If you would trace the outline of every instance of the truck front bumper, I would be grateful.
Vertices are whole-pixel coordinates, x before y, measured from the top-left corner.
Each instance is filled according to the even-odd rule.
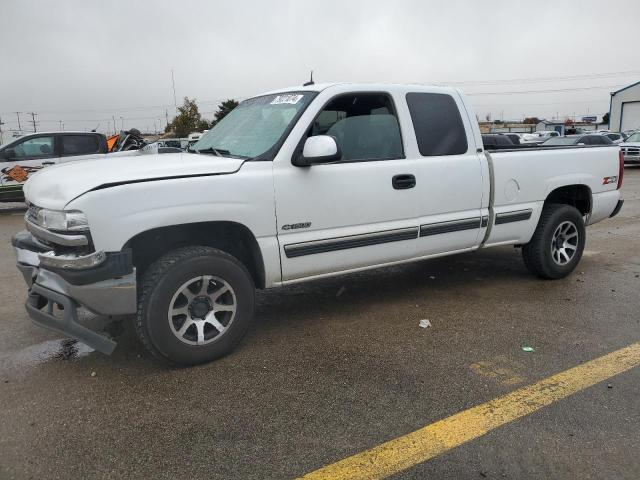
[[[46,255],[50,263],[55,263],[56,257],[48,247],[40,242],[26,230],[13,236],[12,243],[18,260],[17,265],[29,288],[26,309],[29,316],[36,324],[74,338],[103,353],[110,354],[116,346],[116,342],[90,329],[78,322],[77,310],[81,306],[99,315],[122,315],[136,313],[136,275],[131,260],[131,253],[127,251],[104,254],[105,258],[100,265],[89,268],[69,268],[73,263],[73,257],[67,255],[58,257],[60,264],[65,264],[68,268],[59,268],[45,267],[40,260],[40,255]]]
[[[625,166],[626,165],[640,165],[640,155],[624,155],[623,157]]]

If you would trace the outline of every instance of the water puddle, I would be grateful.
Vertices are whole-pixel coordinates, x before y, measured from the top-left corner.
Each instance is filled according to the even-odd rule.
[[[94,349],[74,339],[67,339],[51,340],[27,347],[15,352],[0,357],[0,370],[8,370],[14,368],[32,367],[52,361],[61,360],[72,360],[82,358],[94,352]]]

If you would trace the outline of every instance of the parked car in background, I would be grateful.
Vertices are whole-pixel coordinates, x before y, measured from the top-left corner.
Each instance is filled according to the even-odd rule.
[[[619,144],[624,158],[624,165],[636,165],[640,164],[640,131],[637,131],[628,137],[624,142]]]
[[[170,138],[166,139],[161,139],[156,142],[160,148],[166,147],[182,149],[184,148],[183,145],[182,139],[178,138]],[[186,147],[186,140],[184,143]]]
[[[100,133],[92,132],[45,132],[26,135],[0,147],[0,202],[18,202],[23,200],[23,185],[32,176],[43,168],[60,163],[83,160],[93,160],[123,156],[133,156],[152,153],[173,153],[182,152],[181,148],[147,143],[136,129],[120,132],[116,142],[110,148],[106,136]]]
[[[499,134],[508,137],[514,145],[518,145],[521,144],[522,140],[520,134],[511,132],[506,132],[508,133],[501,133]]]
[[[617,144],[621,143],[625,141],[627,137],[628,136],[623,133],[615,132],[606,132],[602,133],[602,135],[610,139],[613,143]]]
[[[512,141],[508,136],[501,134],[482,134],[481,139],[482,137],[483,144],[485,148],[494,147],[499,147],[506,148],[515,146]]]
[[[523,141],[520,143],[529,144],[539,144],[545,142],[547,139],[560,136],[559,132],[553,131],[539,131],[541,132],[536,132],[529,134],[523,134]]]
[[[550,138],[541,145],[545,146],[566,146],[589,145],[613,145],[613,142],[606,136],[598,134],[583,134],[579,135],[571,135],[560,137]]]
[[[43,132],[22,136],[0,147],[0,201],[21,201],[23,197],[22,186],[31,175],[44,167],[58,163],[74,160],[81,156],[100,154],[106,154],[108,150],[106,138],[103,134],[92,132]]]

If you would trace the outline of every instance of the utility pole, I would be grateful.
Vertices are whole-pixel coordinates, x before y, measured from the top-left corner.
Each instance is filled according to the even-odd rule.
[[[34,133],[37,132],[35,117],[36,115],[38,115],[33,112],[28,112],[32,117],[32,121]]]
[[[22,112],[15,112],[17,117],[18,129],[18,130],[21,134],[21,127],[19,114]]]
[[[0,116],[0,146],[3,142],[2,127],[3,124],[4,126],[4,121],[3,123],[1,118]]]
[[[165,111],[166,124],[167,128],[169,124],[168,115],[168,111],[166,108]]]
[[[116,128],[116,124],[115,117],[116,116],[112,115],[113,125],[114,131],[114,135],[117,134]]]
[[[121,130],[124,130],[124,118],[121,116],[119,117],[121,121]]]
[[[175,86],[174,75],[174,71],[175,70],[171,69],[171,74],[173,93],[174,100],[174,104],[176,115],[177,113],[177,104]]]
[[[63,130],[63,124],[61,120],[59,120],[59,126],[60,130]]]

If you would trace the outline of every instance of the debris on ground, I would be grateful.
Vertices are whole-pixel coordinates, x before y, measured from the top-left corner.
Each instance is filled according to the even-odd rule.
[[[344,285],[340,287],[340,288],[336,294],[336,298],[340,297],[346,290],[346,287]]]
[[[521,347],[524,352],[533,352],[535,351],[533,347],[525,345]]]
[[[91,372],[91,377],[96,377],[97,375],[98,374],[94,371]]]
[[[608,383],[607,386],[608,389],[612,389],[613,387],[614,386],[610,383]]]
[[[419,326],[422,328],[428,328],[432,326],[430,321],[427,319],[422,319],[421,321],[420,319]]]

